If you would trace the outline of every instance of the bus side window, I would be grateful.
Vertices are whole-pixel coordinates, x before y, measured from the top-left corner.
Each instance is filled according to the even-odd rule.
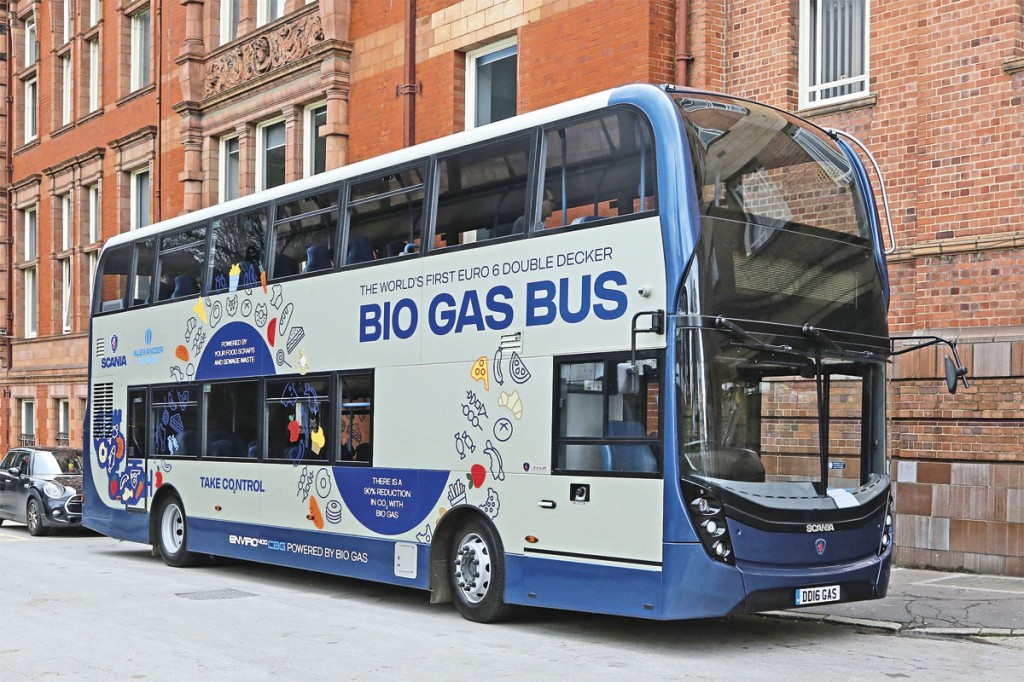
[[[136,254],[131,307],[148,305],[152,299],[152,291],[154,279],[155,248],[153,238],[136,243]]]
[[[339,426],[341,445],[341,461],[363,464],[372,464],[373,374],[368,372],[348,374],[341,376],[341,398]]]
[[[424,167],[417,167],[391,171],[382,175],[356,181],[351,185],[348,206],[349,225],[347,238],[346,265],[366,262],[372,256],[379,259],[414,255],[420,252],[423,227],[424,177]]]
[[[104,254],[99,264],[94,301],[94,314],[124,309],[132,266],[133,244],[127,244],[107,250]]]
[[[160,286],[158,290],[161,300],[191,297],[199,294],[205,268],[206,254],[206,225],[198,225],[161,237],[159,244],[158,269],[160,274]]]
[[[439,160],[439,193],[437,207],[434,249],[481,241],[514,234],[521,234],[524,230],[531,139],[530,135],[522,135],[493,144],[474,146]]]
[[[266,398],[264,415],[268,460],[328,462],[335,443],[328,437],[331,433],[331,401],[330,380],[325,377],[304,376],[266,381]]]
[[[273,275],[275,279],[304,274],[333,270],[335,264],[336,244],[339,215],[338,204],[339,190],[335,188],[327,191],[321,190],[314,194],[306,195],[278,203],[275,209],[275,221],[272,231],[271,244],[275,255]]]
[[[554,211],[549,215],[542,215],[544,227],[549,228],[583,224],[598,220],[656,209],[654,153],[652,137],[648,127],[634,111],[614,110],[597,118],[590,118],[548,130],[545,137],[544,196],[552,198]]]
[[[145,388],[129,389],[128,395],[127,434],[127,455],[131,458],[140,458],[148,455],[147,442],[147,426],[148,408]]]
[[[206,455],[216,458],[256,458],[260,451],[255,417],[259,412],[259,380],[221,382],[203,385],[206,410]]]
[[[616,474],[654,474],[660,470],[659,412],[660,376],[658,361],[652,357],[638,361],[640,372],[634,387],[619,386],[618,361],[608,360],[562,362],[558,366],[559,396],[555,411],[559,429],[556,441],[554,470],[559,471],[601,471]]]
[[[212,220],[213,251],[210,263],[211,272],[207,280],[207,293],[217,293],[261,286],[267,262],[263,254],[267,217],[265,207],[249,212]]]
[[[199,384],[179,383],[171,385],[153,387],[150,415],[150,423],[154,425],[150,453],[155,456],[198,456],[200,447],[198,426],[199,422]]]

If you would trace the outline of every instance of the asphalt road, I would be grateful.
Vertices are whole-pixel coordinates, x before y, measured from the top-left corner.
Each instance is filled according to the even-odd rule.
[[[193,569],[173,569],[151,556],[149,547],[84,533],[31,538],[24,527],[7,523],[0,530],[0,679],[9,682],[24,680],[299,680],[402,679],[453,682],[502,679],[543,680],[793,679],[838,680],[916,679],[932,681],[971,678],[1017,680],[1024,663],[1024,638],[939,638],[900,636],[857,627],[756,617],[666,623],[535,609],[522,611],[508,624],[485,626],[462,620],[450,605],[430,605],[424,592],[236,561],[219,561]]]

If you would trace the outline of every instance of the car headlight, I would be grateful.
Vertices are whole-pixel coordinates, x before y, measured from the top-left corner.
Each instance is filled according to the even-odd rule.
[[[51,498],[61,498],[65,493],[65,489],[63,485],[50,481],[43,484],[43,490],[44,494]]]

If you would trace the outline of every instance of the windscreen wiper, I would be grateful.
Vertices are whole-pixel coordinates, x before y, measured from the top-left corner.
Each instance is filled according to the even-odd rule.
[[[876,358],[875,354],[869,351],[860,351],[845,349],[827,335],[820,329],[806,322],[800,330],[806,336],[810,338],[821,342],[839,355],[866,358]]]
[[[793,347],[781,344],[770,344],[760,340],[728,318],[721,316],[717,316],[714,321],[714,328],[730,333],[734,336],[748,343],[759,350],[792,354],[798,355],[804,358],[805,354],[795,351]]]

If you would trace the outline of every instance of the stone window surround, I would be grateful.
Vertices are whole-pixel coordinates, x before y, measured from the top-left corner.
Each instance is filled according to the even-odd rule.
[[[116,218],[116,233],[126,232],[131,224],[131,187],[132,175],[143,170],[150,171],[150,210],[157,205],[152,196],[157,184],[153,174],[153,167],[156,155],[155,142],[157,134],[156,126],[148,125],[120,138],[111,141],[106,144],[115,153],[115,175],[117,179],[116,198],[117,205]]]

